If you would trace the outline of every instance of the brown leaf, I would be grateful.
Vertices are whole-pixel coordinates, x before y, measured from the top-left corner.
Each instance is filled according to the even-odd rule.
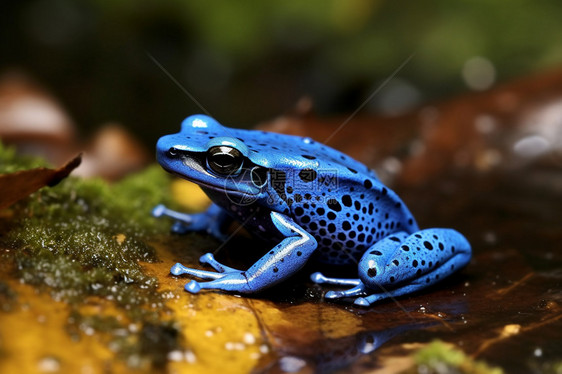
[[[81,163],[82,155],[80,154],[58,169],[40,168],[20,171],[8,174],[4,174],[0,175],[0,209],[3,209],[28,196],[34,192],[45,186],[54,186],[69,175]]]

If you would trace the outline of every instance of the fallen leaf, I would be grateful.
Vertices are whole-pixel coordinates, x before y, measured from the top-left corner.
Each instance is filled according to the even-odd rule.
[[[4,174],[0,175],[0,209],[3,209],[28,196],[43,187],[48,186],[52,187],[59,183],[63,179],[67,177],[74,169],[80,165],[81,161],[81,153],[61,167],[57,169],[41,168],[20,171],[8,174]]]

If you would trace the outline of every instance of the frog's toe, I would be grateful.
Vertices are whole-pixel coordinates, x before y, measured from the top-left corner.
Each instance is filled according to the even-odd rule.
[[[185,273],[186,269],[187,268],[180,263],[176,263],[171,267],[170,272],[173,275],[178,276]]]
[[[367,307],[371,305],[370,304],[369,302],[366,298],[362,297],[358,297],[360,298],[355,299],[354,304],[355,305],[363,307]]]
[[[152,211],[152,215],[157,218],[160,217],[166,213],[167,209],[164,204],[160,204],[156,206],[155,206]]]
[[[213,254],[211,253],[207,253],[202,256],[199,258],[200,263],[205,264],[210,266],[215,270],[220,273],[240,272],[239,270],[229,267],[220,263],[215,259]]]
[[[328,291],[324,296],[328,299],[342,298],[353,297],[363,295],[365,295],[365,290],[364,285],[360,284],[356,286],[347,290],[341,291]]]
[[[390,293],[386,293],[388,294],[372,294],[357,298],[354,302],[354,305],[365,307],[367,307],[379,301],[394,296]]]
[[[325,282],[326,278],[323,274],[319,272],[316,272],[310,275],[310,277],[311,281],[318,284],[321,284]]]
[[[341,291],[329,291],[323,296],[327,299],[333,299],[340,298],[345,297],[343,296]]]
[[[193,280],[191,281],[184,286],[185,290],[193,294],[198,293],[201,289],[199,282]]]
[[[216,261],[213,254],[211,253],[206,253],[199,258],[199,262],[203,264],[207,264],[216,262]]]
[[[349,286],[356,287],[361,285],[361,281],[358,279],[334,278],[325,277],[321,272],[316,272],[311,274],[310,278],[314,283],[321,284],[328,284],[342,286]]]
[[[222,278],[224,275],[224,273],[203,270],[191,268],[189,268],[179,263],[177,263],[170,268],[170,273],[175,276],[184,275],[188,275],[198,277],[198,278],[212,280]]]

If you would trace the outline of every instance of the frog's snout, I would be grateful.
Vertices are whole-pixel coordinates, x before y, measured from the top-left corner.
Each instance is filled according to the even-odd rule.
[[[156,158],[159,163],[164,160],[168,158],[168,154],[172,149],[172,154],[174,148],[172,144],[168,141],[166,136],[164,136],[159,139],[156,145]]]

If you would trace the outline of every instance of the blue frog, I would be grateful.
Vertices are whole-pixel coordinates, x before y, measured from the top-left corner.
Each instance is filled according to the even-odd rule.
[[[379,180],[374,172],[364,165],[344,154],[309,138],[258,131],[227,128],[206,115],[193,115],[183,120],[180,133],[162,136],[157,143],[157,160],[165,170],[199,185],[213,202],[206,212],[191,215],[172,211],[161,205],[154,208],[153,216],[168,216],[176,219],[172,229],[176,234],[191,231],[205,231],[220,239],[225,239],[224,229],[234,219],[259,238],[272,243],[272,248],[247,270],[239,270],[220,264],[209,252],[199,260],[216,271],[209,271],[185,267],[179,263],[170,268],[173,275],[187,274],[208,281],[200,282],[192,280],[184,288],[194,294],[205,288],[244,294],[255,293],[282,282],[296,273],[311,259],[329,264],[344,265],[357,264],[357,276],[350,279],[329,278],[320,273],[311,274],[312,282],[337,286],[340,290],[327,291],[326,299],[353,298],[355,305],[368,306],[379,300],[408,294],[432,285],[467,265],[471,257],[471,245],[458,231],[446,228],[419,229],[413,216],[399,197]]]

